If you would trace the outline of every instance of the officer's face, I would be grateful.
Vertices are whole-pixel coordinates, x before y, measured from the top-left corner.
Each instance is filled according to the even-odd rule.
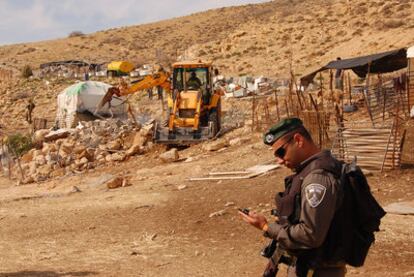
[[[287,138],[283,138],[275,142],[272,146],[272,148],[274,152],[274,156],[276,157],[276,161],[278,164],[282,164],[289,168],[293,168],[290,166],[292,166],[290,158],[290,147],[293,140],[293,136],[291,136]]]
[[[301,138],[296,134],[294,135],[289,137],[283,138],[275,142],[272,146],[276,160],[277,163],[285,166],[288,168],[292,169],[296,168],[299,163],[298,160],[296,148],[297,140]]]

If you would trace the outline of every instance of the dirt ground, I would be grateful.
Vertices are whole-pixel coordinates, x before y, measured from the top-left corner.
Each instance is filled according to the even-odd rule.
[[[252,136],[250,140],[242,145],[228,147],[224,151],[204,153],[199,145],[180,151],[180,158],[191,158],[177,163],[162,164],[157,157],[157,151],[136,157],[126,162],[98,169],[82,175],[75,175],[38,184],[15,186],[16,182],[0,178],[0,265],[0,276],[223,276],[260,276],[267,261],[258,254],[266,241],[259,231],[242,222],[236,211],[237,207],[246,207],[268,214],[273,205],[273,194],[282,189],[284,176],[290,173],[287,169],[279,168],[266,175],[250,179],[233,181],[188,181],[189,177],[204,176],[207,172],[240,170],[270,160],[272,154],[261,142],[259,136]],[[384,219],[375,244],[371,251],[365,266],[361,268],[348,268],[348,276],[414,276],[414,244],[413,233],[414,217],[387,214]],[[412,168],[385,173],[374,173],[370,180],[373,191],[382,204],[413,199],[414,189],[411,184],[414,179]],[[104,185],[105,181],[116,175],[128,176],[132,186],[109,190]],[[209,217],[210,213],[222,211],[220,216]],[[280,276],[285,276],[285,268],[281,265]]]

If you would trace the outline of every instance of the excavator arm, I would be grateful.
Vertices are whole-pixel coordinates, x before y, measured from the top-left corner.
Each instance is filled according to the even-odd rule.
[[[145,76],[144,78],[134,83],[130,87],[123,79],[118,87],[110,87],[104,96],[99,103],[95,112],[96,113],[103,107],[107,104],[110,104],[111,100],[114,95],[119,96],[123,96],[128,95],[150,88],[157,86],[161,86],[168,94],[170,91],[170,87],[169,74],[164,71],[160,71],[154,74]]]
[[[139,91],[157,86],[161,86],[162,87],[168,92],[170,91],[170,87],[169,74],[165,72],[161,71],[152,75],[148,75],[146,76],[141,80],[135,83],[128,87],[127,85],[121,85],[119,89],[120,91],[120,95],[122,96],[132,94],[138,91]]]

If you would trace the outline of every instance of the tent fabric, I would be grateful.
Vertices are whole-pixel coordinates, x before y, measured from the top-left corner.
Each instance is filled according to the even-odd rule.
[[[408,48],[407,51],[407,58],[414,58],[414,46],[412,46]]]
[[[329,69],[337,69],[342,70],[351,69],[356,74],[363,79],[367,74],[368,70],[372,73],[386,73],[395,71],[407,67],[407,57],[406,59],[407,51],[405,47],[400,49],[384,52],[370,55],[347,59],[339,60],[335,60],[330,62],[326,65],[315,71],[301,78],[301,84],[305,86],[311,83],[317,73],[324,70]]]
[[[89,113],[93,114],[96,110],[98,104],[111,86],[111,85],[102,82],[90,81],[76,83],[66,88],[57,96],[57,120],[59,123],[59,127],[74,127],[73,125],[74,119],[77,113]],[[126,105],[123,98],[113,98],[111,101],[111,108],[112,112],[115,117],[122,117],[126,115]],[[108,105],[99,110],[99,114],[102,115],[110,114]]]

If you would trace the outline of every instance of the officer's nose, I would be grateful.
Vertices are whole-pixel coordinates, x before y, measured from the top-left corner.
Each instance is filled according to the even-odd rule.
[[[278,157],[276,157],[276,163],[282,165],[285,163],[285,160]]]

